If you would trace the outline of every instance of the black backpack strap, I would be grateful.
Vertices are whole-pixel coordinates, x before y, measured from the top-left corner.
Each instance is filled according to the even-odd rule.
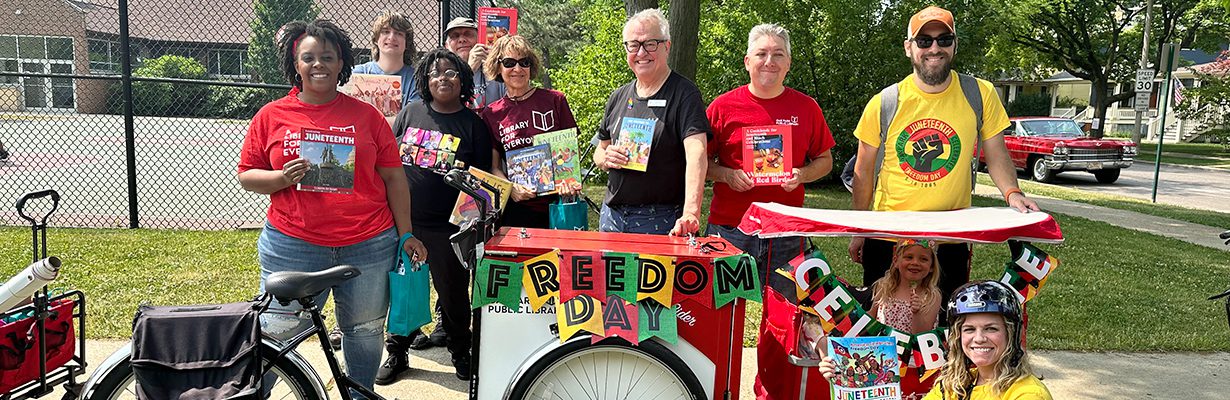
[[[983,99],[981,94],[979,85],[976,78],[972,76],[958,73],[958,81],[963,94],[969,104],[975,115],[976,127],[974,149],[971,164],[971,194],[976,186],[976,175],[979,164],[978,160],[981,149],[981,132],[983,125]]]

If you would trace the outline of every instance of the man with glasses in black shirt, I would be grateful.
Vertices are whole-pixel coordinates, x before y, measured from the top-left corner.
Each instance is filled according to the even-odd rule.
[[[979,148],[985,156],[987,170],[1009,206],[1021,212],[1037,211],[1039,207],[1018,188],[1015,169],[1008,155],[1002,131],[1010,125],[1005,110],[991,82],[955,73],[951,67],[959,43],[953,13],[931,5],[909,19],[904,49],[912,64],[914,73],[872,98],[865,108],[855,132],[859,145],[853,185],[852,208],[856,210],[894,211],[940,211],[962,209],[970,206],[973,183],[973,162]],[[849,247],[849,256],[864,267],[864,285],[870,285],[885,274],[892,261],[894,243],[886,240],[854,238]],[[957,287],[968,281],[971,251],[968,243],[939,244],[937,251],[941,272],[940,289],[945,298]]]
[[[608,188],[600,215],[599,231],[677,235],[696,234],[700,228],[700,209],[707,164],[705,160],[706,146],[711,133],[705,112],[705,104],[696,85],[685,77],[672,71],[667,63],[671,45],[668,22],[659,9],[646,9],[629,18],[623,29],[623,46],[627,54],[626,62],[636,77],[633,81],[615,90],[608,100],[597,136],[599,143],[593,158],[595,165],[609,172]]]

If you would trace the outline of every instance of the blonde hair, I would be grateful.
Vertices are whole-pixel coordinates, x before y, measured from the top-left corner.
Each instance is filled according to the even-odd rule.
[[[403,56],[403,62],[407,65],[414,65],[414,58],[417,51],[414,43],[412,26],[410,22],[403,14],[385,10],[382,14],[375,19],[371,25],[372,60],[379,61],[380,57],[378,44],[381,32],[386,28],[401,32],[405,34],[406,47]]]
[[[530,74],[530,79],[536,79],[539,74],[541,62],[540,58],[537,53],[523,36],[517,35],[509,35],[496,40],[492,45],[488,55],[482,66],[482,71],[488,78],[499,82],[503,82],[501,66],[501,60],[512,53],[520,53],[523,57],[527,58],[531,61],[531,65],[528,69]]]
[[[961,327],[966,319],[965,314],[957,317],[950,330],[947,340],[947,360],[941,371],[938,384],[942,387],[943,398],[967,398],[976,378],[973,372],[972,363],[965,354],[961,341]],[[1006,329],[1007,344],[1004,352],[995,360],[994,369],[996,376],[989,386],[994,397],[999,397],[1020,379],[1033,375],[1028,355],[1020,341],[1019,333],[1021,325],[1010,321],[997,313],[1003,319]],[[1014,365],[1010,362],[1014,357],[1019,359]]]
[[[940,268],[937,255],[933,246],[926,246],[916,243],[895,246],[893,262],[885,276],[875,281],[872,285],[872,298],[873,308],[888,301],[900,286],[900,272],[896,266],[903,253],[910,247],[917,246],[927,248],[931,255],[931,267],[929,272],[920,283],[923,293],[921,294],[923,303],[929,305],[938,304],[942,296],[938,287]]]

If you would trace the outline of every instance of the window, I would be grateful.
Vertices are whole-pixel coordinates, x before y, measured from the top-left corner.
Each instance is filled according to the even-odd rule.
[[[68,37],[22,36],[0,35],[0,70],[29,74],[74,74],[73,64],[75,52],[73,39]],[[0,83],[20,85],[27,108],[75,108],[75,84],[73,78],[55,78],[35,76],[2,76]]]
[[[118,43],[110,41],[94,39],[88,39],[88,48],[90,64],[90,68],[91,72],[119,73],[120,68],[118,64],[120,60],[120,53]]]
[[[19,58],[30,59],[44,59],[47,55],[45,44],[45,37],[20,36],[22,37],[18,37],[18,52]]]
[[[74,58],[73,42],[71,38],[47,38],[47,50],[49,59],[58,60],[63,60],[72,61]]]
[[[209,66],[209,72],[211,75],[220,76],[243,77],[247,75],[246,61],[247,57],[246,51],[242,50],[212,50]]]
[[[17,43],[16,36],[0,36],[0,58],[17,58]]]
[[[9,72],[18,72],[18,64],[17,60],[8,59],[10,60],[0,60],[0,71]],[[0,84],[13,84],[18,83],[18,77],[14,76],[0,76]]]

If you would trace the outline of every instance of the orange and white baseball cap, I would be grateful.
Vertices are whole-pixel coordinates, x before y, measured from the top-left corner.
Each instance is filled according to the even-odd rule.
[[[931,23],[940,23],[950,31],[955,34],[955,23],[953,15],[950,11],[936,6],[930,6],[914,14],[909,21],[907,31],[907,38],[914,38],[924,26]]]

